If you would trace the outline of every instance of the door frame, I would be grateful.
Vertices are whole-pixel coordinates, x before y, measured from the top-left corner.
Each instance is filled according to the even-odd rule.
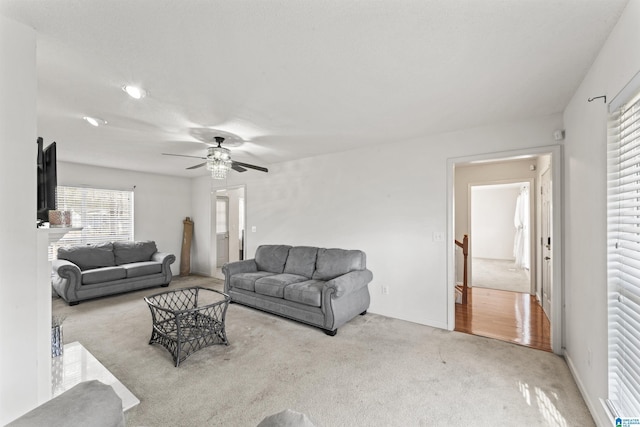
[[[536,285],[537,281],[536,277],[537,269],[537,247],[535,246],[536,236],[536,215],[535,182],[535,178],[513,178],[515,179],[482,181],[474,182],[468,184],[468,202],[467,229],[472,239],[473,238],[472,227],[472,199],[471,188],[488,185],[503,185],[518,183],[528,183],[529,185],[529,245],[529,293],[535,296]],[[470,261],[468,268],[468,280],[470,287],[473,287],[473,273],[472,262]],[[468,259],[473,260],[473,255],[472,244],[470,244],[468,250]]]
[[[545,207],[543,201],[543,191],[544,175],[550,173],[551,190],[552,195],[551,199],[553,200],[553,171],[548,168],[540,172],[540,186],[541,190],[540,195],[540,231],[539,235],[541,240],[537,242],[540,249],[540,254],[539,258],[540,262],[540,275],[539,290],[537,286],[536,292],[539,292],[538,299],[546,315],[549,316],[549,311],[545,309],[545,271],[544,271],[547,266],[544,259],[546,254],[544,247],[545,229],[544,225]],[[550,255],[552,261],[554,256],[555,237],[553,227],[550,228],[550,236],[546,236],[551,240],[551,250]],[[551,215],[546,219],[553,224],[553,201],[551,201]],[[550,287],[553,290],[553,275],[552,273],[548,279]],[[553,306],[553,291],[550,294],[550,302],[552,308]],[[551,269],[551,273],[553,270],[553,263],[551,262],[549,266]]]
[[[219,270],[217,267],[217,248],[216,201],[219,191],[232,191],[242,189],[244,194],[244,220],[245,230],[243,246],[243,250],[246,258],[246,252],[248,237],[248,233],[246,232],[246,228],[248,213],[248,197],[247,186],[246,184],[242,184],[227,186],[228,185],[217,187],[212,184],[210,191],[209,208],[210,224],[209,237],[210,277],[217,277],[217,271]]]
[[[216,236],[216,260],[215,264],[216,268],[221,268],[220,255],[218,252],[219,244],[220,233],[218,229],[218,217],[218,201],[224,201],[226,209],[225,215],[226,225],[226,239],[226,250],[227,252],[224,258],[228,263],[230,255],[230,243],[229,241],[231,233],[230,232],[230,221],[229,217],[230,209],[230,205],[229,207],[230,200],[229,196],[222,196],[216,194],[216,228],[215,232]]]
[[[563,213],[563,201],[562,146],[557,145],[496,152],[482,153],[465,157],[449,158],[447,162],[447,304],[447,326],[449,330],[454,330],[455,326],[455,221],[455,211],[454,196],[455,188],[454,175],[456,165],[476,161],[504,160],[521,158],[525,156],[551,154],[552,185],[552,203],[553,209],[552,218],[553,222],[552,227],[556,252],[553,261],[553,281],[551,318],[551,346],[554,353],[561,355],[564,347],[564,276]]]

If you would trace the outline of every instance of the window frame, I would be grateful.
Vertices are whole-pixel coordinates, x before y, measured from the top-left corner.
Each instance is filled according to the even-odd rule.
[[[103,188],[86,186],[58,185],[56,193],[56,198],[58,209],[71,211],[72,221],[72,228],[80,228],[72,230],[56,243],[50,246],[50,259],[55,259],[57,255],[57,250],[60,246],[91,244],[107,241],[133,241],[135,234],[134,226],[135,222],[135,193],[133,189],[128,190]],[[99,200],[106,201],[102,205]],[[122,216],[127,217],[123,222]]]
[[[609,119],[607,145],[607,251],[608,375],[608,390],[605,402],[607,410],[616,418],[637,417],[640,413],[640,342],[640,157],[640,72],[609,105]]]

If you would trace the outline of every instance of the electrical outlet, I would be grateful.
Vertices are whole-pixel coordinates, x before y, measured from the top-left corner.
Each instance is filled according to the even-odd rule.
[[[381,288],[381,291],[383,295],[387,295],[389,294],[389,290],[388,286],[383,285]]]
[[[445,240],[445,236],[444,238],[445,233],[443,232],[434,232],[433,235],[433,241],[440,242]]]
[[[257,227],[256,226],[252,226],[251,229],[251,231],[255,233],[257,231]]]

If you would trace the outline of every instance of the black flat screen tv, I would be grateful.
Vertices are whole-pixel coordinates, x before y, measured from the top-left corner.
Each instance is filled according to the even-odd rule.
[[[37,212],[38,225],[48,221],[48,210],[56,210],[57,167],[56,143],[54,142],[45,148],[43,145],[43,138],[38,137],[37,142]]]

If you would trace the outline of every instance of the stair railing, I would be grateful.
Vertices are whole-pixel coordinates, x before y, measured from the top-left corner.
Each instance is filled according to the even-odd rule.
[[[466,233],[463,238],[462,242],[455,240],[455,244],[461,248],[462,250],[464,260],[463,271],[463,286],[456,285],[456,288],[460,290],[462,294],[462,304],[465,305],[467,304],[468,282],[468,251],[469,239]]]

